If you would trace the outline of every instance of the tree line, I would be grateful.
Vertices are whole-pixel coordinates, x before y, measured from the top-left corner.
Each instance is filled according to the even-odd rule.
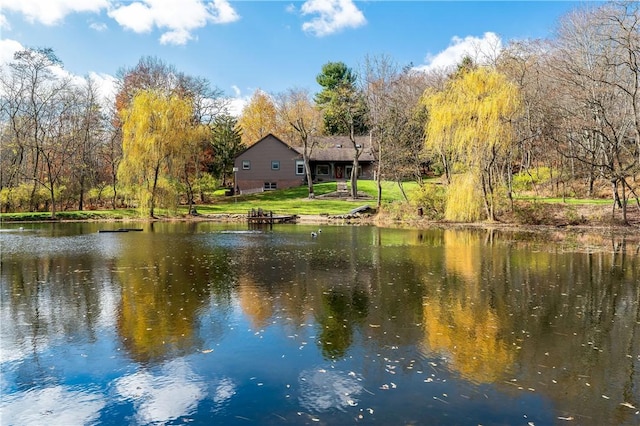
[[[115,104],[102,105],[95,82],[88,78],[79,83],[54,72],[61,63],[51,49],[28,49],[18,53],[1,74],[1,139],[0,199],[2,211],[49,210],[103,206],[137,206],[153,216],[156,206],[170,207],[188,203],[191,213],[213,188],[230,184],[235,155],[270,132],[303,149],[310,198],[314,188],[308,160],[323,135],[345,135],[352,141],[354,172],[363,148],[355,142],[356,136],[369,135],[377,169],[378,205],[382,198],[382,180],[417,181],[422,189],[412,202],[431,207],[437,216],[453,220],[493,220],[513,206],[514,195],[526,190],[557,196],[609,196],[626,223],[627,207],[633,200],[640,209],[640,5],[636,2],[613,2],[574,10],[562,18],[552,39],[513,41],[501,50],[472,52],[455,67],[424,72],[410,65],[400,66],[388,55],[368,55],[355,69],[341,62],[326,62],[317,76],[318,92],[296,87],[274,95],[257,90],[239,117],[230,116],[228,100],[205,79],[186,75],[157,58],[142,58],[136,66],[119,71]],[[440,175],[442,185],[425,185],[424,176]],[[350,176],[352,194],[357,196],[357,175]]]

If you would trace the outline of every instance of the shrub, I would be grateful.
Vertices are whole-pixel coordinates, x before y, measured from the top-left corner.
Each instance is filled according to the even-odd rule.
[[[410,194],[410,198],[411,204],[417,208],[422,208],[422,210],[424,217],[430,220],[440,220],[444,218],[446,202],[446,191],[444,187],[445,186],[429,183],[420,186]]]
[[[17,212],[29,210],[29,206],[33,187],[33,183],[23,183],[16,187],[4,188],[0,191],[0,201],[3,210]],[[34,204],[38,210],[42,206],[48,205],[49,198],[49,194],[46,188],[39,185],[34,196]]]
[[[512,179],[512,187],[515,192],[529,191],[533,189],[534,186],[548,182],[551,178],[551,171],[549,167],[539,167],[531,169],[530,171],[523,171],[514,175]]]

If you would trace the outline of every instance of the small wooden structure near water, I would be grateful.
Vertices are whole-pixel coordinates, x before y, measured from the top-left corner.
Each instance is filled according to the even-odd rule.
[[[258,209],[253,209],[247,213],[247,219],[248,223],[252,224],[263,224],[286,223],[295,223],[297,216],[295,215],[277,215],[270,211],[265,211],[260,208]]]
[[[117,229],[102,229],[97,232],[100,233],[107,233],[126,232],[139,232],[144,230],[141,228],[119,228]]]

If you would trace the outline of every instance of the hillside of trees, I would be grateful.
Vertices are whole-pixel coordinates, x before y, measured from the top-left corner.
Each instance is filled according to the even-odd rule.
[[[399,65],[388,55],[368,55],[355,68],[341,62],[327,62],[318,73],[314,90],[295,88],[274,95],[257,90],[238,118],[229,114],[229,99],[206,79],[187,75],[158,58],[144,57],[133,67],[122,67],[117,76],[117,94],[111,103],[100,97],[97,85],[91,78],[72,79],[57,71],[63,63],[50,48],[17,51],[12,62],[0,69],[0,212],[50,211],[53,218],[61,210],[137,207],[151,217],[156,209],[188,205],[191,213],[197,204],[211,202],[210,194],[217,188],[232,185],[233,158],[242,150],[270,132],[303,149],[306,164],[321,135],[348,135],[353,142],[355,166],[361,153],[354,136],[370,135],[376,160],[380,201],[381,181],[417,181],[421,189],[406,201],[426,208],[434,218],[462,221],[495,220],[514,209],[514,200],[526,196],[610,198],[612,209],[626,224],[629,209],[640,209],[640,3],[630,1],[580,7],[561,19],[552,38],[541,40],[515,40],[492,52],[472,52],[454,68],[423,72],[410,65]],[[351,190],[357,195],[357,180],[352,175]],[[313,184],[309,178],[309,196],[313,198]]]

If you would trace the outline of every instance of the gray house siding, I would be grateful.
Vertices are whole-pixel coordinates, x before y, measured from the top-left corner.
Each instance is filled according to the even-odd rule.
[[[306,178],[303,167],[299,170],[297,166],[302,160],[302,155],[297,149],[290,146],[272,134],[269,134],[238,155],[234,161],[236,184],[237,189],[243,193],[274,189],[282,189],[299,186],[305,184]],[[310,166],[313,182],[344,180],[349,180],[354,150],[350,140],[346,137],[329,137],[323,139],[313,151],[310,160]],[[368,144],[368,137],[359,137],[357,141],[363,148],[360,158],[359,167],[359,179],[373,179],[375,159]],[[273,161],[279,162],[279,169],[275,170],[272,166]]]
[[[269,134],[237,156],[233,166],[237,168],[236,177],[236,185],[240,192],[255,191],[261,189],[282,189],[302,185],[304,181],[304,174],[296,174],[296,160],[301,160],[302,156],[296,151],[274,136]],[[278,168],[274,168],[273,162],[277,162]]]

